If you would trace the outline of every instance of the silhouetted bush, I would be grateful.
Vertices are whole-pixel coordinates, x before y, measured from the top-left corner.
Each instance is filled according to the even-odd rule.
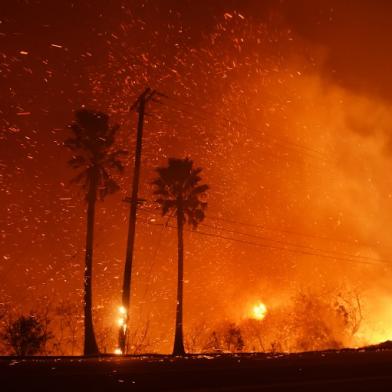
[[[219,325],[218,328],[212,331],[207,338],[206,342],[204,345],[203,351],[212,351],[239,352],[243,350],[245,346],[245,344],[240,327],[239,327],[234,323],[228,323],[224,322]]]
[[[14,354],[18,356],[23,356],[34,355],[42,352],[47,341],[52,338],[52,334],[47,329],[47,324],[36,315],[29,315],[25,316],[23,315],[13,321],[11,321],[5,326],[5,331],[2,335],[3,342],[12,349]]]

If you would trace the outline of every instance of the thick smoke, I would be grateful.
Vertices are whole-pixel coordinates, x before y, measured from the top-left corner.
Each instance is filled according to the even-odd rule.
[[[242,349],[294,351],[357,345],[376,342],[392,337],[388,331],[392,315],[390,310],[392,250],[388,247],[392,191],[388,174],[392,165],[390,131],[392,120],[388,103],[378,98],[346,89],[325,75],[326,50],[303,41],[282,21],[256,22],[237,12],[221,14],[209,29],[197,35],[181,22],[181,15],[171,12],[169,24],[157,15],[148,25],[142,17],[125,11],[113,32],[104,34],[108,51],[107,61],[89,65],[88,73],[90,88],[74,101],[101,110],[109,110],[113,120],[122,124],[120,144],[133,152],[135,117],[128,108],[147,84],[168,96],[161,98],[162,104],[151,103],[145,129],[141,197],[148,200],[139,213],[136,256],[133,275],[132,332],[137,350],[168,352],[172,342],[175,304],[176,240],[174,224],[161,218],[152,201],[150,182],[155,165],[164,164],[167,156],[190,156],[203,170],[203,179],[211,186],[207,218],[196,232],[185,232],[185,324],[188,344],[196,350],[211,348],[211,334],[215,331],[226,344],[218,349],[232,347],[223,336],[229,327],[235,337],[239,327],[245,342]],[[41,233],[38,241],[43,247],[33,247],[29,261],[37,263],[28,291],[53,298],[65,296],[77,304],[81,297],[85,221],[83,199],[77,189],[68,190],[66,183],[73,173],[65,167],[67,155],[60,147],[62,134],[53,131],[51,156],[62,156],[65,164],[57,170],[41,169],[30,177],[33,196],[22,196],[26,210],[23,215],[19,206],[9,205],[9,217],[18,216],[14,238],[27,226],[29,214],[35,213],[33,228]],[[130,156],[126,177],[120,179],[122,192],[98,206],[95,258],[95,319],[102,344],[110,351],[115,345],[117,308],[119,304],[129,205],[121,201],[129,191],[132,160]],[[262,300],[269,308],[266,318],[257,323],[250,319],[252,305]],[[33,296],[21,298],[16,289],[10,289],[26,309],[34,307]],[[37,160],[47,146],[34,146]],[[15,192],[21,193],[23,180],[19,180]],[[195,334],[204,338],[192,342]]]

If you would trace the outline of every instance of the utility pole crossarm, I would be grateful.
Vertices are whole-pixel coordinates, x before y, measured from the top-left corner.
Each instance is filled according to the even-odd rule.
[[[167,98],[167,96],[166,95],[155,90],[150,89],[152,88],[147,87],[144,91],[138,98],[131,107],[129,111],[135,111],[139,113],[140,113],[141,104],[145,106],[147,102],[151,101],[155,103],[162,103],[155,97]]]

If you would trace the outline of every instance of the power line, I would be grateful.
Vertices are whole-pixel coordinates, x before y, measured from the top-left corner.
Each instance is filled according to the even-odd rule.
[[[357,242],[352,242],[345,240],[339,240],[333,239],[326,237],[322,237],[309,234],[299,233],[287,230],[286,231],[263,227],[257,226],[259,225],[254,225],[254,227],[262,228],[264,230],[286,233],[287,234],[291,234],[303,237],[315,238],[337,242],[345,243],[350,244],[357,246],[359,245],[375,247],[375,245],[371,244],[365,244]],[[178,104],[187,106],[193,109],[195,111],[191,112],[180,108],[180,110],[193,116],[196,116],[208,122],[210,119],[203,116],[200,113],[196,112],[204,109],[198,109],[189,104],[172,97],[170,99],[174,100]],[[323,153],[295,143],[286,142],[297,148],[303,148],[317,154],[324,155]],[[249,129],[256,130],[256,128],[250,127],[243,123],[223,117],[224,120],[228,122],[236,123],[241,126]],[[303,164],[304,162],[296,160],[291,159],[287,156],[284,156],[285,160],[294,163],[298,164]],[[283,158],[275,152],[273,153],[264,151],[262,154],[272,156],[278,158]],[[171,125],[173,124],[158,116],[154,115],[153,117],[167,124]],[[207,113],[211,116],[217,118],[216,114],[204,110]],[[316,156],[311,155],[313,159]],[[170,97],[165,96],[166,98]]]
[[[285,161],[288,162],[298,165],[303,166],[303,165],[315,167],[319,169],[320,168],[325,167],[322,165],[311,165],[307,162],[302,161],[298,159],[295,159],[295,157],[286,155],[280,151],[278,151],[282,154],[278,154],[278,152],[274,150],[272,151],[268,149],[263,151],[263,156],[271,157],[276,159],[280,159],[284,158]],[[149,116],[155,119],[172,127],[173,123],[167,120],[166,120],[159,116],[153,114],[149,114]],[[312,158],[316,158],[313,155]]]
[[[190,114],[206,121],[210,121],[212,117],[216,119],[224,121],[241,127],[253,131],[260,132],[261,130],[257,128],[251,127],[244,123],[237,120],[228,118],[224,116],[219,116],[215,113],[200,108],[196,108],[192,105],[173,97],[168,97],[169,100],[175,101],[177,105],[182,105],[187,107],[191,109],[192,111],[187,110],[182,108],[178,108],[185,113]],[[326,162],[329,162],[328,158],[322,152],[301,144],[293,142],[284,138],[274,136],[272,140],[277,144],[280,144],[290,148],[299,149],[313,158],[320,159]],[[203,116],[198,112],[204,112],[209,116],[208,118]],[[166,102],[165,105],[172,106],[172,105]]]
[[[276,243],[296,248],[312,250],[313,251],[323,252],[325,254],[343,256],[345,256],[353,258],[357,258],[376,261],[377,262],[392,262],[392,261],[375,258],[368,256],[354,255],[344,252],[340,252],[327,250],[314,247],[313,246],[296,244],[270,238],[262,237],[255,235],[247,233],[237,231],[224,228],[201,223],[201,225],[219,230],[225,231],[233,234],[237,234],[242,235],[253,238]]]
[[[279,229],[268,227],[263,225],[240,222],[220,217],[212,216],[206,216],[206,218],[212,220],[225,222],[236,225],[252,227],[257,229],[279,233],[285,235],[293,235],[301,237],[307,237],[322,240],[339,243],[346,244],[353,246],[360,246],[371,247],[375,248],[380,247],[388,248],[385,245],[364,243],[362,242],[349,241],[345,239],[341,239],[333,238],[325,236],[318,236],[313,234],[307,233],[302,233],[291,230]]]
[[[296,250],[287,248],[270,245],[262,244],[250,241],[228,237],[222,235],[209,233],[197,230],[185,229],[188,231],[193,233],[211,237],[223,239],[255,246],[264,248],[268,249],[284,251],[291,253],[295,253],[300,254],[311,256],[317,256],[323,258],[325,258],[353,263],[371,265],[375,266],[380,265],[387,265],[391,266],[392,262],[382,261],[375,263],[351,259],[342,257],[323,254],[313,253],[309,251]],[[149,222],[145,222],[150,225],[160,226],[163,224]],[[176,226],[168,225],[167,227],[171,228],[176,229]]]
[[[168,224],[171,217],[169,214],[166,221],[162,226],[156,246],[153,255],[148,272],[148,275],[151,276],[152,272],[161,243],[163,238],[163,234],[165,229],[168,225]],[[151,285],[150,280],[148,280],[148,283],[146,288],[143,294],[142,298],[143,302],[146,297]]]
[[[298,165],[302,167],[310,166],[318,169],[325,168],[325,163],[329,163],[328,161],[312,154],[306,151],[302,151],[302,153],[310,157],[315,161],[319,162],[322,161],[323,163],[318,165],[310,164],[309,161],[305,161],[298,159],[294,156],[290,156],[286,155],[280,150],[276,151],[269,148],[273,145],[271,144],[265,144],[263,152],[263,156],[268,156],[277,159],[283,159],[288,162]],[[173,123],[169,121],[164,119],[160,116],[152,114],[149,114],[149,116],[158,120],[172,127]],[[188,113],[193,116],[197,116],[207,122],[211,120],[207,118],[196,113],[192,113],[183,109],[179,109],[182,111]],[[279,145],[283,145],[290,148],[298,153],[298,149],[278,141],[275,139],[275,143]],[[328,166],[330,170],[335,170],[332,166]],[[242,126],[247,127],[246,124]]]
[[[273,239],[259,236],[247,233],[231,230],[225,228],[212,226],[202,223],[199,224],[211,228],[228,232],[233,234],[237,234],[247,236],[253,238],[276,243],[300,249],[280,248],[289,251],[298,252],[296,251],[302,252],[302,248],[303,249],[311,251],[322,252],[321,254],[317,253],[317,254],[311,253],[318,256],[327,256],[333,258],[343,258],[348,260],[347,257],[354,262],[352,259],[363,259],[370,260],[374,261],[378,263],[392,263],[392,261],[383,259],[368,257],[369,256],[354,255],[342,252],[330,251],[323,249],[316,248],[311,246],[301,245],[291,243]],[[230,237],[231,240],[239,241],[241,240]],[[195,231],[198,233],[202,233],[199,231]],[[205,234],[213,234],[209,233],[204,233]],[[169,227],[175,227],[174,225]]]
[[[205,223],[201,222],[200,225],[222,231],[225,231],[233,234],[237,234],[253,238],[280,244],[292,247],[297,248],[314,251],[321,252],[328,255],[334,255],[355,258],[375,261],[378,262],[383,262],[392,263],[392,261],[368,256],[356,255],[350,254],[350,253],[334,251],[322,249],[308,245],[296,244],[276,239],[264,237],[250,233],[234,230],[228,229],[224,227],[220,227],[209,225]],[[155,215],[159,214],[151,209],[150,211]],[[143,212],[150,213],[146,210],[140,210]],[[324,237],[313,237],[322,239]]]

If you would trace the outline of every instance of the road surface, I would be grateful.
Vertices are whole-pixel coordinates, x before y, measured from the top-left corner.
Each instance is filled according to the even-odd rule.
[[[148,357],[117,357],[85,358],[75,357],[20,359],[7,357],[0,359],[0,391],[68,391],[72,392],[83,391],[191,391],[195,392],[210,391],[358,391],[392,391],[392,350],[377,351],[348,350],[339,352],[325,352],[270,356],[258,354],[189,356],[185,358],[174,358],[162,356]]]

